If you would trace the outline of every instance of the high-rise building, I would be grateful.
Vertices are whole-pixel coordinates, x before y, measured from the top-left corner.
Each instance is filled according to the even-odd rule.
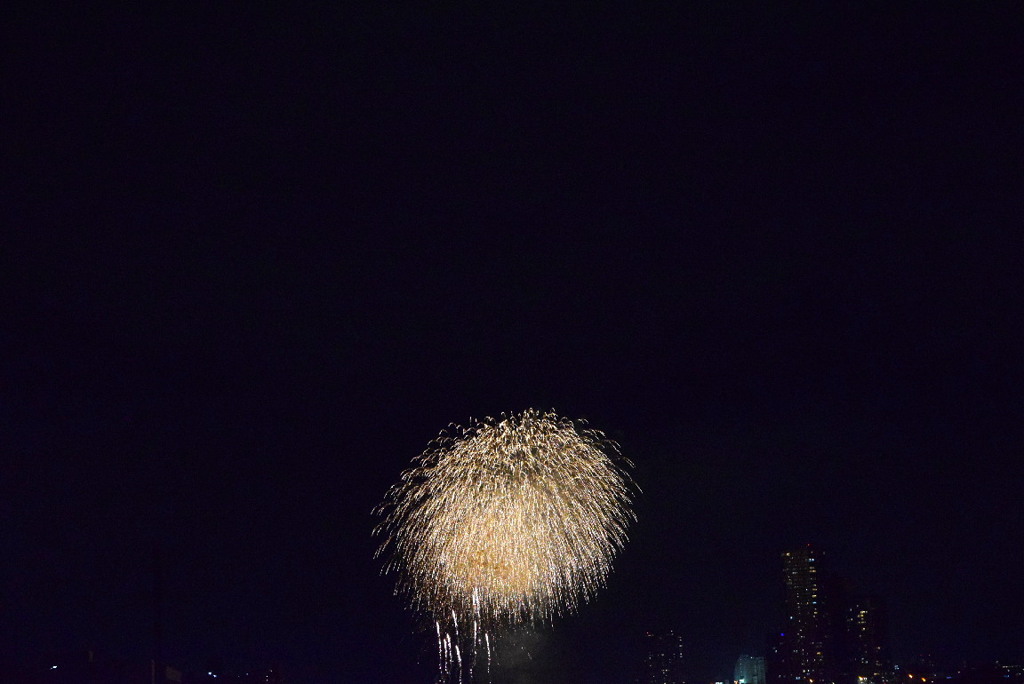
[[[673,631],[659,633],[647,633],[645,637],[645,653],[644,670],[641,680],[642,684],[685,684],[684,665],[684,647],[683,638]]]
[[[798,679],[806,680],[812,684],[830,681],[832,628],[827,602],[825,577],[822,569],[823,553],[809,544],[803,548],[783,553],[783,566],[786,591],[784,603],[787,615],[790,652]]]
[[[767,667],[769,684],[892,684],[893,670],[888,654],[885,616],[878,598],[857,595],[852,591],[848,582],[826,570],[822,551],[809,544],[802,548],[785,552],[782,556],[785,586],[785,627],[770,641]]]
[[[771,645],[769,655],[770,678],[773,684],[830,684],[836,681],[834,649],[834,621],[828,595],[828,585],[823,569],[823,553],[809,544],[799,549],[787,551],[782,554],[785,595],[784,599],[785,625]]]
[[[887,620],[882,602],[875,596],[862,596],[851,599],[845,609],[845,629],[843,634],[847,655],[844,670],[851,684],[887,684],[894,680],[894,673],[887,646]]]
[[[765,658],[746,655],[741,655],[735,664],[733,679],[735,684],[765,684]]]

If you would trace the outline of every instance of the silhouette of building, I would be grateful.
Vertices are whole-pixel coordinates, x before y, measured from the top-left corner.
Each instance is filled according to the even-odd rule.
[[[883,604],[879,598],[872,596],[851,597],[844,608],[844,629],[842,635],[844,650],[843,676],[851,684],[891,684],[895,679],[895,674],[888,650],[887,618]]]
[[[771,654],[774,666],[772,680],[777,683],[823,684],[835,681],[834,634],[832,607],[829,603],[826,577],[823,569],[824,557],[821,551],[809,544],[802,548],[784,552],[782,556],[785,588],[785,628],[780,632]]]
[[[851,591],[849,583],[828,570],[823,552],[809,544],[802,548],[784,552],[782,556],[785,588],[785,627],[770,640],[767,662],[768,684],[892,684],[896,679],[888,652],[886,618],[881,601],[876,597],[858,595]]]
[[[645,655],[643,672],[639,681],[643,684],[685,684],[684,665],[684,645],[682,637],[673,631],[661,633],[646,633],[645,638]]]

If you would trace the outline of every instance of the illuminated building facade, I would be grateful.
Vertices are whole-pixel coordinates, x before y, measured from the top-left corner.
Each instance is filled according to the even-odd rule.
[[[741,655],[735,664],[733,679],[735,684],[765,684],[765,658],[746,655]]]

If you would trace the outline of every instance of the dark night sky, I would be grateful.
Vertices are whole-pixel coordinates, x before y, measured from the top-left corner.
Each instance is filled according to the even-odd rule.
[[[3,293],[10,309],[0,330],[0,496],[4,557],[0,565],[0,639],[14,657],[89,647],[127,657],[149,657],[153,546],[164,558],[166,657],[190,669],[215,656],[236,667],[279,661],[297,680],[429,682],[435,652],[372,559],[371,510],[400,472],[446,424],[533,406],[588,419],[620,442],[643,491],[631,542],[599,599],[545,634],[534,650],[566,681],[616,681],[627,645],[646,629],[676,629],[685,636],[699,677],[727,676],[740,652],[759,652],[781,616],[781,550],[813,540],[856,585],[888,600],[894,653],[905,661],[924,651],[948,660],[1023,658],[1021,455],[1024,451],[1020,280],[1024,210],[1021,20],[998,9],[743,9],[708,3],[680,8],[352,9],[338,3],[317,9],[194,8],[13,14],[0,41],[3,88]]]

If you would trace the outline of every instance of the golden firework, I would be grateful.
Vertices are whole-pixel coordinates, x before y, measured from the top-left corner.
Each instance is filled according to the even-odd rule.
[[[384,537],[378,552],[390,558],[384,570],[399,574],[398,588],[409,596],[414,608],[434,616],[441,641],[442,624],[472,625],[474,635],[500,625],[546,620],[577,607],[604,585],[613,560],[626,541],[634,486],[624,469],[631,464],[619,455],[618,446],[599,432],[550,412],[532,410],[473,422],[467,427],[452,426],[440,434],[400,477],[376,512],[383,518],[375,533]]]

